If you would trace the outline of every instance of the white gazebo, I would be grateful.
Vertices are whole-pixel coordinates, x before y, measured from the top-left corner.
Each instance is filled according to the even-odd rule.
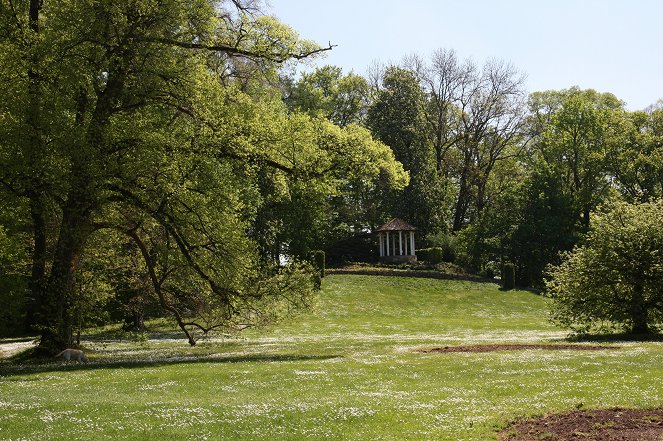
[[[387,262],[397,263],[404,262],[416,262],[414,235],[416,228],[401,219],[394,218],[374,231],[378,236],[380,260]]]

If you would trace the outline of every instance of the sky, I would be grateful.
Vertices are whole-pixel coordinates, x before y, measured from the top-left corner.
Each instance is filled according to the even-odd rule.
[[[268,12],[296,30],[302,38],[316,41],[322,45],[337,45],[323,60],[315,61],[317,65],[333,64],[342,67],[344,71],[365,75],[373,62],[398,63],[407,55],[415,53],[426,59],[437,49],[454,49],[460,59],[471,59],[480,65],[491,58],[510,62],[527,76],[526,87],[528,92],[565,89],[572,86],[612,93],[625,102],[628,110],[640,110],[663,98],[663,0],[337,0],[269,0]]]

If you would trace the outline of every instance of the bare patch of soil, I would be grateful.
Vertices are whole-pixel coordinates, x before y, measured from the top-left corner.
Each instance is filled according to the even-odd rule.
[[[597,345],[560,344],[483,344],[481,345],[448,346],[430,349],[419,350],[416,352],[429,353],[447,353],[470,352],[488,352],[514,350],[573,350],[586,351],[609,350],[619,349],[619,346]]]
[[[577,411],[550,415],[538,418],[519,421],[513,424],[499,433],[499,441],[529,441],[538,440],[561,441],[581,440],[586,441],[658,441],[663,440],[663,409],[646,410],[642,409],[623,409]]]

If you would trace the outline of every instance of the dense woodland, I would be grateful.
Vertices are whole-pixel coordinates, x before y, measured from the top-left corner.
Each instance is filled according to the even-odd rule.
[[[291,28],[261,13],[256,2],[194,0],[144,0],[94,1],[2,0],[0,12],[0,288],[2,333],[38,332],[43,352],[73,344],[79,327],[126,319],[127,327],[139,329],[146,314],[171,315],[194,345],[197,334],[216,329],[237,329],[273,321],[309,304],[318,281],[309,260],[313,251],[324,250],[330,263],[375,259],[375,247],[369,231],[392,217],[401,217],[418,228],[418,247],[442,246],[445,258],[480,274],[495,274],[506,261],[515,264],[518,285],[541,287],[549,264],[560,264],[563,252],[583,243],[596,214],[620,201],[636,204],[663,198],[663,105],[659,102],[642,111],[629,111],[615,95],[577,88],[529,93],[523,89],[524,72],[499,59],[478,63],[443,48],[431,55],[409,56],[399,64],[373,66],[366,78],[330,65],[296,74],[296,63],[334,49],[301,39]]]

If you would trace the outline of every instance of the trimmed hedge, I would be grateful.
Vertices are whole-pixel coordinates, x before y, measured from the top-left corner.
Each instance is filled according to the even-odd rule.
[[[433,247],[429,248],[425,248],[416,250],[417,260],[419,261],[423,261],[436,264],[443,262],[443,249],[440,247]]]
[[[325,276],[325,272],[326,256],[324,251],[320,250],[317,250],[312,253],[312,263],[319,272],[320,277],[322,278]]]

